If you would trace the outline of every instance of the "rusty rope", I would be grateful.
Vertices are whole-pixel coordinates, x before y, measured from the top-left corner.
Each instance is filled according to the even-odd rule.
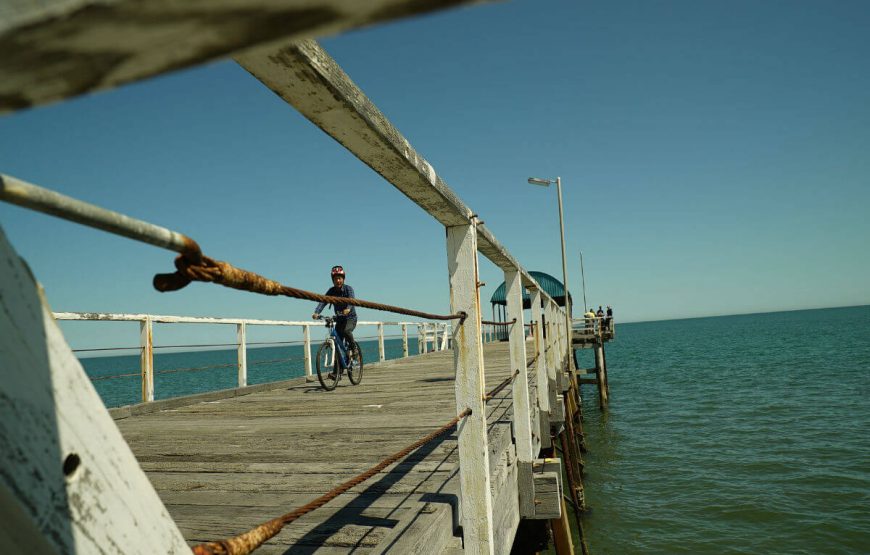
[[[495,325],[508,325],[516,323],[517,319],[515,318],[510,321],[481,321],[482,324]]]
[[[279,532],[285,525],[318,508],[379,472],[389,465],[404,457],[421,446],[451,430],[460,420],[472,413],[470,408],[464,410],[445,425],[405,448],[395,453],[363,473],[349,480],[307,504],[289,513],[268,521],[245,533],[230,539],[200,544],[193,547],[192,551],[197,555],[247,555]]]
[[[328,296],[286,286],[252,272],[235,267],[226,262],[214,260],[203,255],[198,259],[181,254],[175,260],[176,272],[169,274],[156,274],[153,280],[153,285],[158,291],[165,292],[182,289],[193,281],[210,282],[241,290],[272,296],[283,296],[332,304],[346,304],[434,320],[448,320],[459,319],[462,323],[467,315],[463,312],[449,315],[438,315],[359,299]]]
[[[519,369],[514,374],[504,380],[491,391],[485,395],[484,400],[487,401],[491,400],[497,394],[513,381],[519,374]]]

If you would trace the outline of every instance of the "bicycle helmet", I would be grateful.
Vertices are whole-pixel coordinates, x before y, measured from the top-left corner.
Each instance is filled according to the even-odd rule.
[[[331,276],[340,276],[344,277],[345,273],[342,266],[338,265],[332,267],[331,272]]]

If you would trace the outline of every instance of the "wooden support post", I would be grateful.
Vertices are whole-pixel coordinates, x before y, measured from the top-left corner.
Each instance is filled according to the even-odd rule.
[[[150,317],[146,317],[140,323],[140,366],[141,370],[142,402],[150,402],[154,401],[154,378],[153,355],[153,324]]]
[[[512,384],[513,412],[513,427],[518,463],[519,508],[521,517],[531,517],[535,512],[532,476],[532,463],[536,455],[533,451],[533,443],[529,399],[526,348],[524,333],[524,319],[522,299],[523,291],[519,270],[504,271],[506,287],[507,316],[517,320],[509,328],[511,372],[519,372]]]
[[[535,324],[534,326],[536,354],[536,361],[535,365],[537,402],[539,410],[539,430],[537,431],[541,447],[546,448],[550,447],[550,433],[549,414],[551,410],[549,400],[549,385],[546,346],[544,334],[545,319],[541,291],[536,288],[530,288],[531,316]]]
[[[574,549],[569,520],[568,520],[566,504],[563,497],[561,501],[561,514],[560,518],[550,520],[553,532],[556,555],[574,555]]]
[[[579,409],[575,401],[575,393],[572,385],[563,395],[566,413],[565,424],[565,429],[561,435],[563,446],[563,457],[569,485],[568,489],[575,505],[579,510],[583,510],[584,501],[582,495],[582,480],[583,464],[579,442],[582,438],[582,433],[578,435],[577,423],[579,423]]]
[[[313,379],[311,350],[310,325],[307,324],[303,326],[304,354],[304,361],[306,381],[309,381]]]
[[[33,275],[0,230],[0,414],[0,544],[4,553],[99,553],[122,552],[133,555],[156,553],[191,553],[183,537],[119,431],[74,353],[70,350]],[[143,338],[150,339],[150,319],[140,323]]]
[[[238,387],[247,387],[247,367],[246,344],[246,325],[244,322],[237,324],[238,357]]]
[[[379,360],[384,362],[385,358],[384,335],[384,327],[382,322],[377,323],[378,335],[378,344]]]
[[[406,358],[409,356],[408,339],[407,324],[402,323],[401,327],[402,331],[403,345],[403,357]]]
[[[599,397],[599,405],[602,410],[606,409],[608,405],[608,396],[606,380],[606,370],[603,357],[603,347],[600,340],[596,342],[594,349],[596,369],[597,386]]]
[[[446,227],[451,313],[465,312],[467,316],[463,323],[457,323],[453,330],[456,408],[458,413],[470,407],[473,413],[458,423],[459,466],[462,522],[465,553],[494,554],[494,535],[486,412],[484,401],[485,378],[481,336],[481,316],[478,284],[477,241],[476,224]]]
[[[548,360],[547,358],[548,376],[550,381],[555,384],[558,361],[557,357],[558,353],[558,348],[555,339],[556,335],[555,330],[555,323],[557,319],[555,315],[554,303],[547,302],[546,310],[547,344]]]
[[[570,346],[570,337],[571,331],[566,322],[562,322],[563,333],[562,342],[563,345],[562,354],[564,362],[563,366],[563,370],[569,373],[573,370],[574,366],[572,358],[572,350]]]

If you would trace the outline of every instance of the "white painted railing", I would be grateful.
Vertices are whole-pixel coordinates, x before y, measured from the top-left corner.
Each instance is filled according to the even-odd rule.
[[[453,320],[449,333],[443,324],[408,322],[359,322],[378,327],[379,357],[384,359],[384,326],[402,325],[403,354],[407,356],[407,325],[418,326],[418,351],[453,347],[456,413],[466,415],[457,423],[460,486],[459,507],[465,553],[509,553],[519,517],[496,524],[490,474],[483,341],[494,336],[481,327],[479,253],[504,272],[508,286],[508,310],[511,365],[519,384],[527,383],[522,296],[523,288],[530,294],[535,335],[538,421],[533,417],[531,400],[524,403],[521,385],[514,384],[513,431],[522,482],[528,477],[540,447],[550,445],[549,417],[564,417],[558,385],[571,362],[572,332],[569,316],[541,287],[436,172],[317,43],[303,39],[268,48],[246,49],[234,59],[245,69],[433,217],[445,229],[451,314],[464,316]],[[184,543],[135,461],[110,421],[103,429],[115,433],[93,433],[95,417],[109,418],[99,412],[91,389],[75,384],[84,380],[80,368],[77,374],[68,349],[61,368],[58,357],[28,361],[39,346],[42,316],[30,314],[40,302],[22,301],[21,289],[26,284],[28,299],[37,298],[36,286],[11,249],[1,245],[11,263],[0,266],[0,291],[11,290],[0,297],[0,303],[13,303],[15,311],[0,311],[0,328],[11,331],[2,347],[22,356],[9,358],[14,362],[23,361],[46,372],[16,372],[15,379],[0,380],[7,388],[21,385],[20,375],[36,384],[14,390],[19,406],[34,407],[28,398],[51,393],[53,384],[64,384],[64,395],[42,401],[42,418],[33,422],[61,423],[71,429],[40,443],[60,449],[60,441],[85,439],[94,443],[89,460],[105,459],[103,451],[126,450],[104,482],[60,479],[62,486],[51,498],[88,498],[76,506],[75,525],[100,533],[116,530],[93,515],[117,515],[136,524],[119,527],[125,545],[138,551],[180,551]],[[67,211],[69,219],[188,255],[195,243],[176,232],[43,190],[34,198],[20,192],[34,189],[22,181],[0,175],[0,190],[9,202],[33,208],[51,201],[78,207]],[[154,400],[153,340],[155,323],[201,323],[237,325],[239,386],[247,383],[247,325],[301,326],[306,347],[306,375],[311,375],[310,328],[315,322],[182,317],[124,314],[57,313],[57,320],[139,321],[143,401]],[[118,495],[133,474],[158,508],[136,511],[134,505],[114,503],[118,499],[138,501],[143,495]],[[55,510],[28,516],[26,530],[37,530],[46,522],[68,522],[67,506],[58,502]],[[172,539],[154,536],[141,544],[129,541],[130,531],[156,530],[155,522],[172,529]],[[536,513],[534,491],[519,493],[522,517],[549,518]],[[44,492],[44,480],[35,487],[10,489],[27,502],[17,506],[39,506],[43,499],[29,495],[29,490]],[[56,472],[57,453],[32,455],[41,463],[52,464],[47,472],[22,473],[26,480]],[[12,315],[28,313],[31,334],[21,337]],[[16,422],[16,403],[6,403],[5,421]],[[524,207],[532,225],[546,210]],[[28,447],[33,439],[21,432],[12,445]],[[116,540],[94,544],[94,551],[111,549]],[[88,400],[69,407],[61,404],[71,400]],[[45,546],[42,537],[27,544]],[[16,458],[15,470],[26,467]],[[55,215],[62,213],[54,208],[45,211]],[[60,546],[57,551],[70,551],[70,547]],[[55,374],[64,377],[48,383]],[[67,394],[73,386],[78,396]],[[502,503],[498,510],[511,510]]]
[[[311,327],[323,327],[323,323],[316,321],[295,321],[199,317],[140,314],[95,313],[90,312],[54,312],[55,320],[78,321],[123,321],[140,323],[140,362],[142,391],[141,402],[154,402],[154,363],[153,359],[154,341],[153,324],[210,324],[235,325],[237,330],[237,347],[238,387],[247,387],[247,326],[278,326],[302,328],[304,363],[305,375],[307,379],[312,378]],[[450,324],[425,322],[392,322],[358,321],[357,330],[362,326],[374,326],[377,330],[379,361],[385,361],[384,329],[387,325],[401,327],[403,344],[403,357],[409,356],[408,341],[408,327],[415,327],[417,332],[418,353],[447,350]]]
[[[596,317],[590,317],[576,318],[572,319],[572,324],[575,334],[605,334],[614,332],[614,321],[612,317]]]

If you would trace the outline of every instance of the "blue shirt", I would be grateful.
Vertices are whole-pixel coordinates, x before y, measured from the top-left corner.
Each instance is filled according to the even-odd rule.
[[[336,318],[345,318],[349,320],[356,320],[357,316],[354,306],[342,303],[334,304]],[[353,298],[355,298],[354,289],[350,286],[345,284],[340,288],[333,286],[324,294],[327,296]],[[317,305],[315,312],[316,314],[320,314],[327,303],[322,302]],[[350,308],[350,313],[346,316],[341,313],[347,308]]]

